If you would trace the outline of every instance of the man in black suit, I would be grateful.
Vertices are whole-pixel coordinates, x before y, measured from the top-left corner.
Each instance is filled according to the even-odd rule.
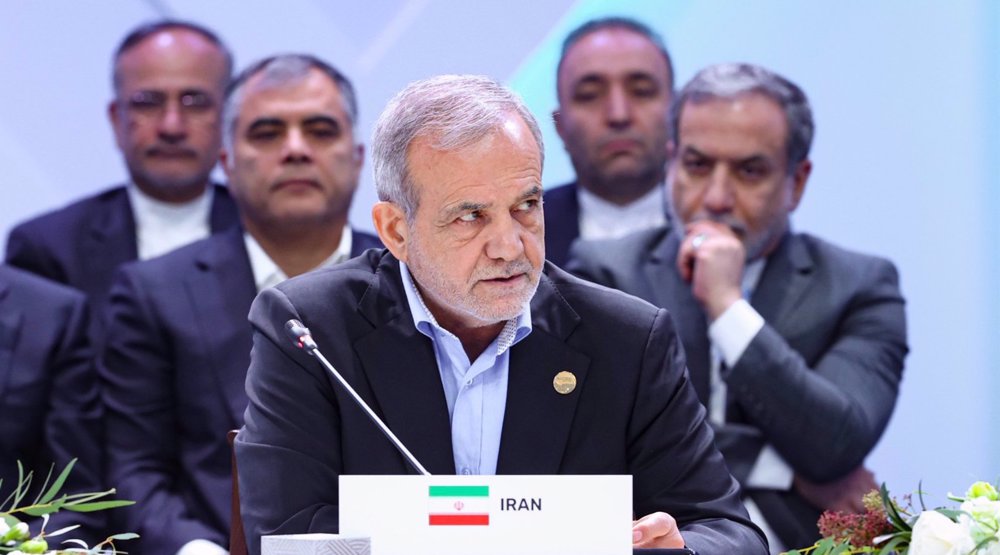
[[[391,101],[376,125],[373,142],[376,187],[381,201],[372,209],[375,226],[388,251],[371,251],[347,264],[298,278],[262,293],[250,309],[255,339],[247,380],[249,407],[236,444],[244,524],[252,553],[259,553],[261,535],[338,531],[338,475],[343,474],[407,474],[407,463],[317,362],[291,344],[283,327],[290,318],[303,320],[330,359],[432,474],[633,474],[634,544],[641,547],[692,547],[703,553],[764,553],[764,542],[739,504],[737,486],[712,443],[704,411],[687,379],[682,351],[666,312],[620,293],[591,285],[544,263],[541,134],[529,111],[513,93],[485,77],[443,76],[411,84]]]
[[[226,432],[242,425],[247,399],[243,388],[251,344],[251,330],[245,319],[256,292],[314,268],[334,264],[380,244],[376,237],[351,230],[346,220],[363,163],[363,146],[356,141],[357,108],[353,86],[338,70],[312,56],[286,55],[262,60],[236,77],[227,94],[224,111],[224,148],[221,159],[244,228],[226,231],[155,259],[124,266],[112,289],[108,315],[107,345],[98,365],[105,383],[110,479],[125,497],[138,501],[129,515],[128,529],[140,533],[138,553],[158,555],[225,554],[230,522],[231,471]]]
[[[617,17],[590,21],[570,33],[564,42],[557,72],[557,93],[559,105],[553,116],[557,130],[571,159],[577,177],[575,182],[550,189],[545,195],[546,258],[559,266],[566,262],[571,243],[578,238],[593,239],[620,237],[630,232],[662,225],[665,221],[663,178],[668,134],[667,117],[673,86],[673,72],[671,59],[659,35],[639,21]]]
[[[809,101],[797,85],[759,66],[727,64],[706,68],[682,89],[671,113],[672,137],[668,177],[673,209],[672,226],[616,240],[577,243],[567,267],[578,275],[635,295],[669,310],[676,320],[694,384],[717,429],[717,442],[735,476],[742,482],[751,516],[768,531],[772,551],[806,546],[818,539],[816,521],[822,509],[862,511],[861,496],[876,486],[871,473],[861,466],[885,429],[894,406],[907,350],[904,307],[896,271],[890,261],[845,250],[811,235],[790,232],[789,216],[801,200],[812,165],[808,155],[814,127]]]
[[[17,461],[34,474],[26,501],[33,500],[41,491],[41,485],[53,469],[52,481],[74,457],[78,460],[61,491],[65,493],[99,492],[107,489],[102,474],[100,419],[101,415],[97,376],[93,367],[92,350],[86,334],[88,313],[85,298],[78,292],[7,265],[0,265],[0,415],[0,479],[3,483],[0,498],[6,498],[18,485]],[[104,513],[79,513],[61,511],[52,516],[46,530],[50,532],[75,523],[82,527],[57,539],[78,538],[92,546],[106,537]],[[37,525],[32,522],[32,532],[38,533]]]
[[[166,21],[137,28],[127,35],[113,55],[113,85],[116,97],[108,105],[108,114],[131,181],[16,226],[9,235],[6,256],[8,263],[85,292],[96,316],[100,314],[116,269],[128,260],[147,259],[237,224],[236,209],[224,187],[210,184],[210,174],[219,155],[222,94],[231,74],[231,54],[214,33],[200,26],[184,22]],[[95,316],[92,326],[100,321]]]

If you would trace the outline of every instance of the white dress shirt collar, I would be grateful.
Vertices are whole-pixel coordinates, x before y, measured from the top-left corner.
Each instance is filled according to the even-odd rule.
[[[244,231],[244,242],[249,259],[256,287],[258,292],[278,284],[288,278],[284,273],[263,249],[253,236]],[[350,256],[352,245],[352,232],[349,225],[345,225],[342,232],[340,241],[337,248],[329,257],[316,267],[316,269],[330,266],[347,260]]]
[[[214,194],[214,186],[210,185],[203,194],[191,201],[179,204],[164,202],[149,196],[138,188],[133,182],[126,187],[135,222],[138,256],[141,261],[164,254],[186,244],[208,237],[211,233],[209,218]]]
[[[665,187],[659,184],[643,196],[624,206],[611,203],[581,187],[577,187],[580,210],[579,218],[580,236],[584,240],[617,238],[638,231],[664,225],[666,220]]]

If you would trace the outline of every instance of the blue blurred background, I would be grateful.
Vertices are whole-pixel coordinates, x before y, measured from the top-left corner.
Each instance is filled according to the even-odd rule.
[[[708,63],[746,61],[765,65],[801,84],[813,102],[818,129],[813,151],[814,172],[793,225],[855,249],[886,256],[898,265],[908,305],[910,349],[898,408],[886,434],[867,462],[898,494],[914,491],[921,480],[933,503],[943,502],[946,492],[960,493],[973,479],[1000,479],[1000,98],[1000,2],[989,0],[820,0],[809,2],[786,0],[647,0],[643,1],[559,0],[378,0],[362,2],[311,0],[144,0],[97,2],[12,0],[0,3],[0,168],[0,234],[17,222],[123,180],[126,175],[105,115],[110,95],[110,56],[129,27],[163,16],[191,19],[215,29],[234,50],[238,68],[273,52],[309,51],[331,61],[351,77],[359,92],[362,135],[367,142],[373,122],[389,97],[412,80],[440,73],[480,73],[494,76],[520,91],[542,124],[546,142],[546,186],[571,180],[572,171],[550,120],[555,103],[554,75],[560,41],[569,30],[590,17],[615,14],[638,17],[663,34],[674,58],[679,85]],[[371,230],[370,209],[375,197],[368,169],[351,211],[354,226]]]

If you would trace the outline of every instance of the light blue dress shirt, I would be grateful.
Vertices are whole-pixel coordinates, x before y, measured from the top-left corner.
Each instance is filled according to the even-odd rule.
[[[496,473],[496,469],[506,402],[510,348],[531,333],[530,307],[526,304],[518,318],[507,321],[499,335],[480,355],[475,361],[470,362],[459,339],[455,335],[439,326],[436,320],[427,308],[405,264],[400,264],[404,289],[416,329],[431,339],[449,410],[455,467],[458,474],[473,475],[480,474],[491,475]]]

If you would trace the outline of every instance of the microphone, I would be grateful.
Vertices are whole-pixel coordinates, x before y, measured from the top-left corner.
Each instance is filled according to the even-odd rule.
[[[309,329],[300,321],[296,319],[289,319],[285,325],[285,331],[296,346],[315,358],[332,374],[358,405],[378,427],[383,434],[390,440],[395,447],[420,474],[427,476],[431,475],[416,458],[343,377],[326,358],[319,349],[312,337]]]

